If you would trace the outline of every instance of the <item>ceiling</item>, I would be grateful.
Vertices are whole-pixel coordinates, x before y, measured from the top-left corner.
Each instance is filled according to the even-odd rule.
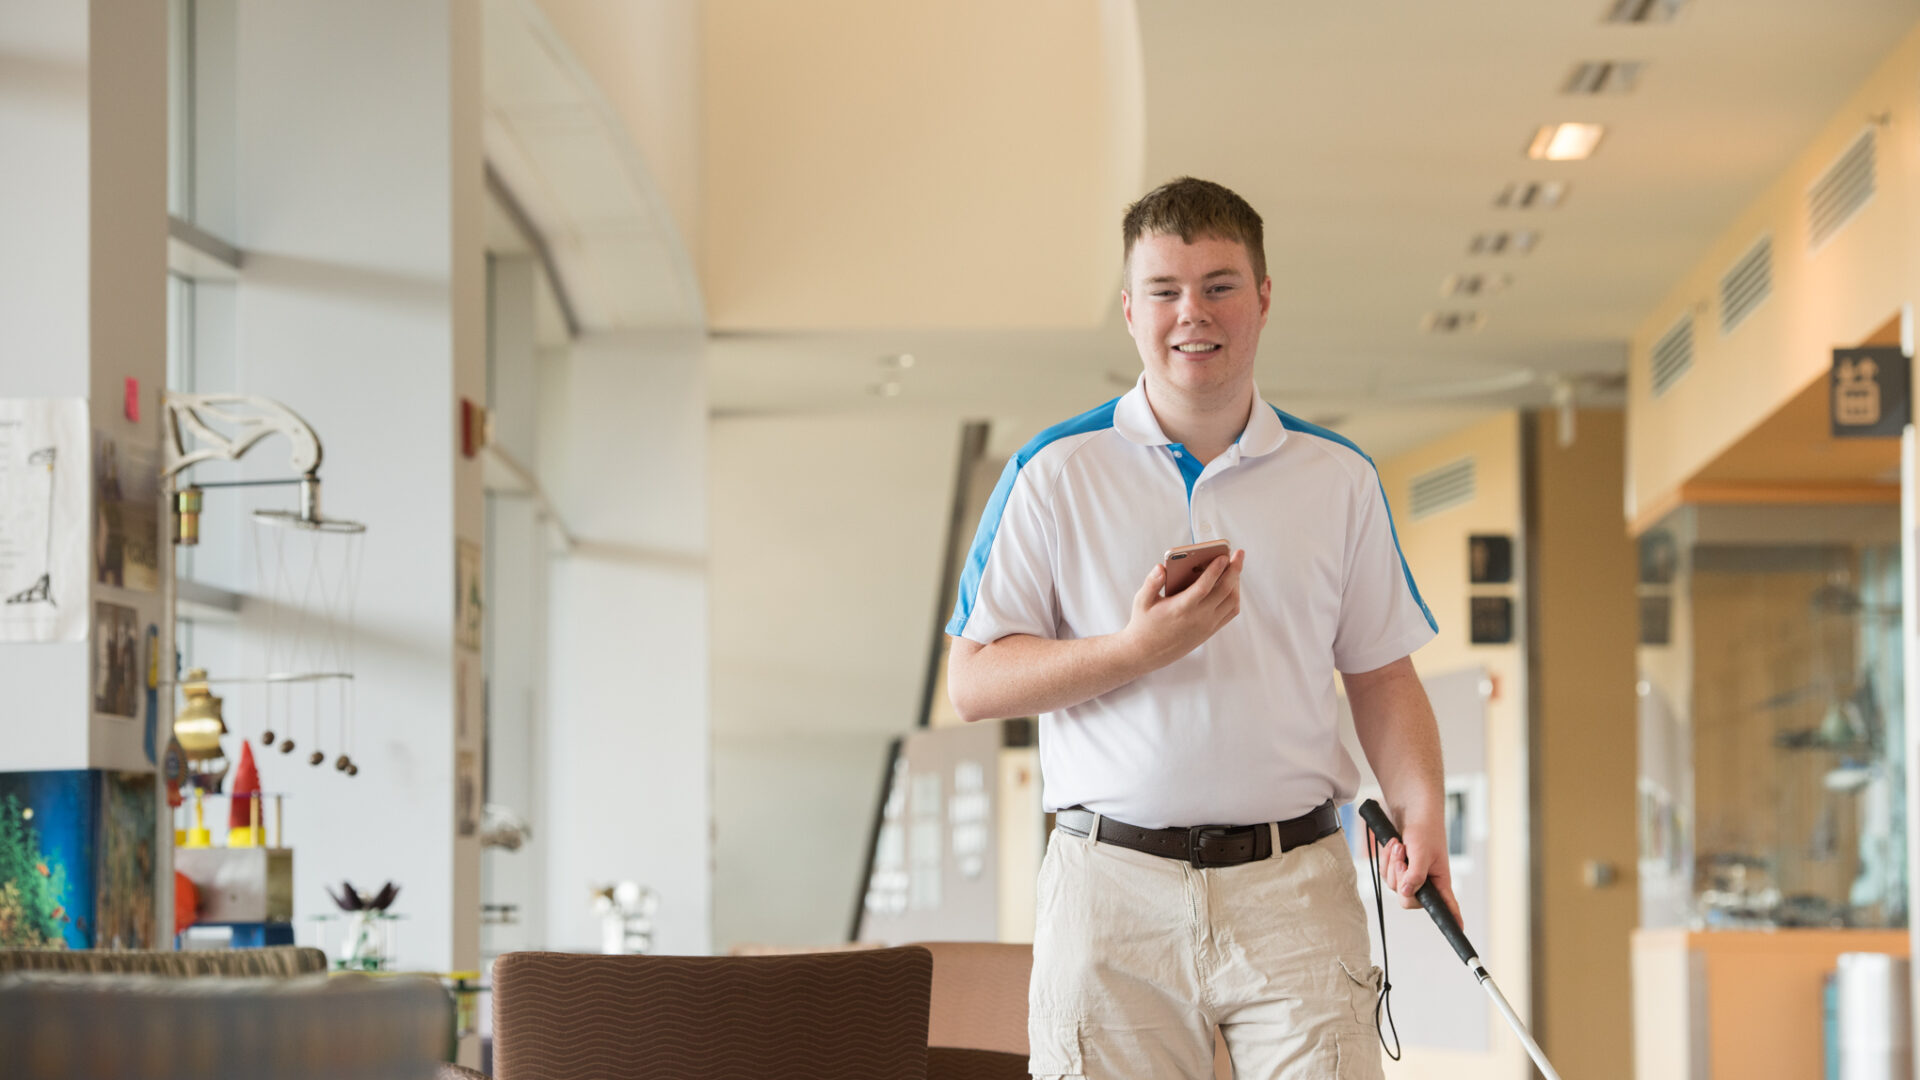
[[[587,330],[698,323],[702,320],[699,290],[670,205],[643,156],[636,118],[616,112],[605,88],[583,67],[571,46],[531,0],[483,0],[484,142],[487,168],[512,204],[510,214],[498,196],[490,200],[496,218],[520,216],[538,233],[575,319]],[[644,36],[619,22],[622,12],[647,5],[619,5],[597,9],[598,19],[640,42]],[[504,250],[490,243],[506,233],[489,223],[490,252]],[[626,54],[629,64],[640,59],[637,46]]]
[[[1391,453],[1502,407],[1546,402],[1554,375],[1583,376],[1584,401],[1618,401],[1603,379],[1623,372],[1630,331],[1920,18],[1913,0],[1688,0],[1667,24],[1606,25],[1611,0],[1478,0],[1432,5],[1301,4],[1259,0],[1105,0],[1098,57],[1079,52],[1062,67],[1093,88],[1031,78],[1035,44],[1093,32],[1070,19],[998,35],[962,25],[968,17],[1014,25],[1000,2],[947,6],[932,30],[879,0],[835,0],[836,19],[784,16],[775,35],[760,22],[803,5],[717,0],[703,6],[703,206],[678,234],[704,238],[693,256],[711,320],[710,396],[717,413],[907,411],[986,416],[1037,426],[1115,395],[1139,368],[1117,314],[1117,219],[1104,241],[1081,225],[1089,204],[1115,217],[1113,192],[1191,173],[1234,186],[1264,215],[1275,300],[1257,368],[1263,394],[1284,409],[1336,424],[1377,454]],[[913,237],[914,266],[888,238],[858,220],[863,203],[809,204],[805,233],[734,226],[757,204],[775,224],[795,215],[777,202],[786,176],[807,192],[835,174],[913,178],[929,226]],[[949,79],[908,79],[917,59],[945,51],[1028,88],[1036,127],[1004,95],[957,93]],[[1524,151],[1538,125],[1562,120],[1603,121],[1609,133],[1588,162],[1532,163]],[[1631,93],[1591,97],[1560,92],[1576,62],[1592,60],[1643,64]],[[1077,115],[1105,125],[1101,139],[1059,137],[1070,150],[1023,186],[1006,170]],[[1493,200],[1505,183],[1563,179],[1569,194],[1555,210],[1501,210]],[[820,122],[821,113],[923,117],[941,139],[900,139],[863,124]],[[1539,244],[1527,255],[1469,256],[1476,231],[1537,229]],[[1443,278],[1474,270],[1511,276],[1504,291],[1462,303],[1440,297]],[[736,303],[745,282],[762,291],[818,267],[802,305]],[[1421,320],[1438,309],[1478,312],[1478,331],[1444,336],[1424,332]],[[943,302],[916,307],[897,280],[938,279]],[[1106,306],[1061,301],[1055,318],[1035,317],[1034,296],[1086,296],[1106,294]],[[1073,226],[1041,237],[1031,223],[1036,206]],[[864,55],[883,78],[848,81],[846,67]],[[896,12],[844,29],[860,7]],[[950,172],[967,185],[966,197],[941,198]],[[783,126],[804,125],[806,139],[771,139]],[[1137,25],[1137,50],[1114,35]]]

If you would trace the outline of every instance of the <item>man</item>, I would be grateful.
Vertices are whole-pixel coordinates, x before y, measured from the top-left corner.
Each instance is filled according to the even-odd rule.
[[[1058,822],[1040,873],[1030,1014],[1031,1070],[1036,1077],[1210,1077],[1214,1028],[1221,1029],[1239,1078],[1380,1078],[1374,1011],[1380,973],[1369,964],[1366,918],[1334,806],[1354,797],[1359,772],[1337,738],[1335,672],[1341,673],[1361,744],[1406,842],[1382,852],[1383,879],[1406,907],[1429,878],[1450,896],[1438,728],[1408,656],[1436,631],[1402,558],[1375,467],[1353,444],[1262,403],[1251,372],[1271,301],[1260,216],[1221,185],[1184,177],[1149,193],[1125,213],[1123,313],[1144,365],[1139,383],[1123,397],[1041,433],[1007,464],[975,538],[950,624],[949,695],[965,719],[1039,715],[1046,805]],[[1162,596],[1164,550],[1217,537],[1243,545],[1175,596]]]

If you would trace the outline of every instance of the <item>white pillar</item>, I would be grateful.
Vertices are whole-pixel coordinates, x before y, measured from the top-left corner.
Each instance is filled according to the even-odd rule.
[[[136,633],[137,675],[145,682],[149,626],[159,634],[151,649],[164,660],[173,651],[159,582],[172,568],[157,499],[160,397],[166,377],[167,5],[139,0],[20,0],[0,9],[0,140],[10,164],[0,174],[0,327],[0,399],[65,399],[85,428],[54,462],[63,475],[83,477],[82,491],[95,492],[93,445],[111,440],[124,493],[154,492],[152,527],[122,533],[150,554],[150,572],[97,581],[91,549],[98,526],[96,495],[63,509],[81,520],[80,539],[90,550],[78,580],[61,580],[56,600],[86,628],[86,640],[0,642],[0,771],[99,769],[151,774],[144,744],[150,718],[162,747],[171,713],[163,693],[151,718],[143,684],[131,718],[95,708],[96,605],[108,604]],[[171,917],[170,827],[155,786],[154,923],[119,943],[164,946]],[[95,943],[112,943],[103,927]]]
[[[543,424],[542,479],[581,543],[554,563],[551,597],[550,698],[546,796],[550,945],[555,948],[597,950],[602,934],[590,906],[590,886],[633,880],[659,894],[654,952],[701,955],[711,949],[711,740],[708,675],[708,432],[703,339],[697,330],[589,335],[575,342],[562,369],[548,373],[558,423]]]
[[[484,953],[546,948],[550,940],[546,916],[546,869],[550,847],[550,823],[540,815],[545,804],[547,595],[558,539],[554,525],[543,520],[533,492],[488,494],[489,632],[487,642],[489,705],[488,801],[502,805],[523,818],[532,830],[517,851],[491,849],[483,852],[482,871],[485,901],[517,908],[516,922],[486,928],[481,939]],[[536,291],[539,286],[534,261],[528,256],[490,257],[490,299],[489,392],[494,446],[527,471],[538,473],[539,356],[536,335]]]
[[[0,398],[85,399],[94,437],[113,440],[124,458],[156,463],[160,444],[159,397],[166,376],[166,5],[135,0],[21,0],[0,11],[0,140],[12,165],[0,174],[0,327]],[[7,700],[0,712],[0,770],[95,768],[150,771],[142,746],[146,716],[124,719],[93,711],[90,641],[0,644],[0,683]],[[94,584],[91,558],[86,579],[71,583],[59,601],[91,616],[96,600],[134,609],[139,630],[160,623],[160,591]],[[92,478],[91,448],[81,447],[55,464]],[[130,420],[125,398],[128,379],[137,380],[139,420]]]
[[[484,541],[480,462],[461,455],[460,399],[485,402],[480,38],[477,5],[450,0],[404,4],[375,0],[240,0],[235,33],[236,242],[246,255],[236,294],[237,390],[281,400],[311,423],[324,443],[322,512],[367,524],[357,601],[356,778],[305,765],[304,756],[261,758],[263,786],[289,791],[288,842],[296,850],[295,919],[332,910],[322,886],[346,879],[363,889],[397,881],[400,967],[444,971],[477,967],[480,890],[478,836],[461,834],[462,772],[480,777],[484,729],[481,655],[456,641],[456,543]],[[268,613],[243,607],[239,655],[253,655]],[[285,466],[265,444],[247,463],[262,474]]]

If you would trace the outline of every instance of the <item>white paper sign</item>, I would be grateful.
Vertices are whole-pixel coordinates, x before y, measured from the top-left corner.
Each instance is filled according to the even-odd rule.
[[[0,642],[85,641],[88,627],[88,543],[89,413],[85,399],[0,399]]]

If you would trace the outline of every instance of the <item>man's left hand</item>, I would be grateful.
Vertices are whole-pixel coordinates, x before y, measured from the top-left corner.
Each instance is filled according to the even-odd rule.
[[[1427,825],[1410,822],[1400,827],[1405,843],[1398,840],[1390,841],[1379,851],[1383,886],[1397,895],[1403,908],[1409,909],[1421,907],[1415,895],[1424,883],[1433,882],[1456,920],[1460,920],[1460,912],[1453,893],[1444,822]]]

